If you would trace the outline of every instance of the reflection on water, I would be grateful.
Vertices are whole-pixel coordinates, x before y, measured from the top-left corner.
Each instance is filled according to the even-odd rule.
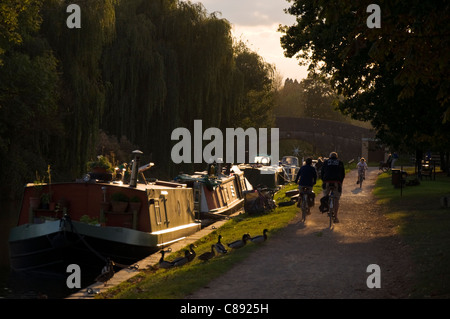
[[[18,214],[20,205],[20,201],[10,202],[5,202],[1,201],[0,204],[0,289],[0,297],[4,298],[12,292],[8,285],[10,271],[9,262],[8,239],[9,233],[11,228],[15,226],[18,218]]]
[[[25,299],[61,299],[76,291],[68,289],[66,285],[66,277],[61,275],[57,276],[51,276],[24,274],[9,273],[7,285],[4,289],[4,298]]]
[[[78,290],[76,289],[68,289],[66,283],[67,277],[63,275],[54,275],[18,274],[12,273],[9,264],[9,256],[8,239],[11,228],[15,226],[17,222],[20,206],[20,201],[15,202],[0,202],[0,298],[28,299],[29,298],[33,299],[40,298],[61,299]],[[86,284],[82,282],[83,287]]]

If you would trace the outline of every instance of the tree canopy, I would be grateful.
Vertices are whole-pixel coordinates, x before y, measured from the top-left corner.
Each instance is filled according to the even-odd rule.
[[[286,79],[283,87],[276,96],[276,101],[274,111],[276,116],[304,117],[309,118],[324,119],[350,123],[357,123],[349,117],[343,115],[340,111],[336,109],[340,98],[331,87],[328,80],[317,74],[310,74],[308,77],[300,81],[290,79]]]
[[[382,141],[394,148],[448,151],[450,143],[449,96],[450,26],[448,22],[450,14],[450,6],[449,2],[411,1],[378,1],[381,11],[381,28],[369,28],[367,24],[367,8],[372,1],[351,1],[293,0],[286,13],[296,16],[296,24],[291,26],[280,26],[279,31],[283,33],[281,42],[287,56],[301,59],[301,63],[310,64],[310,70],[327,76],[336,92],[345,98],[338,104],[341,111],[359,120],[370,121]]]

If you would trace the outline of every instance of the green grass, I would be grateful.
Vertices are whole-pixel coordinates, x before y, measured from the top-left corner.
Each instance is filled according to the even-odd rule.
[[[450,298],[450,210],[440,208],[440,196],[450,193],[450,178],[438,173],[435,181],[423,180],[420,185],[405,187],[400,195],[400,190],[393,187],[391,183],[391,174],[385,173],[378,178],[374,192],[379,204],[388,206],[387,217],[395,221],[399,226],[399,232],[406,242],[412,249],[413,257],[417,272],[416,285],[410,297],[417,298]],[[408,173],[413,174],[411,168]]]
[[[216,277],[230,269],[234,265],[244,259],[253,251],[259,248],[257,244],[249,243],[244,247],[237,250],[232,250],[226,255],[218,255],[206,263],[196,258],[192,262],[181,267],[169,269],[150,269],[144,271],[127,281],[97,296],[97,298],[144,299],[180,299],[203,287]],[[243,234],[248,233],[253,236],[261,234],[266,227],[269,231],[268,236],[271,236],[284,227],[293,219],[298,211],[296,205],[278,207],[270,213],[251,216],[245,213],[231,219],[218,229],[194,243],[197,247],[195,249],[197,256],[210,250],[211,244],[216,243],[218,235],[222,235],[222,240],[224,244],[241,238]],[[289,200],[285,195],[286,191],[298,188],[296,184],[289,184],[275,195],[276,203]],[[171,260],[182,255],[186,247],[171,255],[166,260]],[[321,183],[314,188],[317,195],[321,190]]]

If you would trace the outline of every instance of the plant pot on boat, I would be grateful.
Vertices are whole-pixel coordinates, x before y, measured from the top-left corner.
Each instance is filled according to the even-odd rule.
[[[110,181],[112,178],[113,166],[112,164],[106,156],[100,155],[98,157],[97,155],[97,160],[87,162],[87,167],[92,179],[97,179],[101,180]]]
[[[129,211],[132,212],[134,211],[139,212],[139,211],[141,207],[141,202],[138,196],[134,196],[130,198],[129,205]]]
[[[41,196],[41,207],[44,209],[50,209],[51,195],[50,193],[43,193]]]
[[[121,213],[125,212],[127,208],[129,203],[129,199],[128,196],[121,192],[116,192],[111,195],[111,203],[112,211],[115,213]]]

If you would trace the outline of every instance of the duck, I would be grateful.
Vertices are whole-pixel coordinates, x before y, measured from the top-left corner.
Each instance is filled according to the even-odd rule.
[[[214,245],[217,252],[220,253],[224,254],[227,253],[227,249],[225,248],[221,242],[221,240],[222,236],[220,234],[218,237],[218,240],[216,244]]]
[[[227,246],[231,248],[236,249],[241,248],[246,245],[246,241],[250,238],[250,235],[248,234],[244,234],[241,240],[237,240],[233,242],[229,243],[227,243]]]
[[[206,252],[199,256],[198,259],[205,261],[207,261],[215,256],[215,252],[214,251],[215,245],[211,245],[211,250],[210,252]]]
[[[189,257],[190,253],[189,250],[185,250],[185,254],[184,257],[179,257],[173,260],[172,262],[174,267],[181,266],[189,262]]]
[[[191,261],[195,258],[196,254],[196,253],[193,248],[193,247],[197,247],[194,244],[190,244],[190,252],[188,256],[187,257],[189,262]]]
[[[104,266],[103,268],[100,275],[95,278],[96,282],[103,282],[104,284],[104,286],[106,286],[108,281],[114,276],[114,262],[109,259],[107,259],[106,264],[105,268]]]
[[[168,269],[173,267],[174,266],[173,262],[168,261],[164,260],[164,254],[167,252],[163,250],[160,251],[160,252],[162,256],[161,257],[159,261],[159,268]]]
[[[259,243],[263,242],[267,240],[267,235],[268,229],[264,229],[263,231],[263,235],[259,235],[254,237],[249,238],[251,242],[255,243]]]

